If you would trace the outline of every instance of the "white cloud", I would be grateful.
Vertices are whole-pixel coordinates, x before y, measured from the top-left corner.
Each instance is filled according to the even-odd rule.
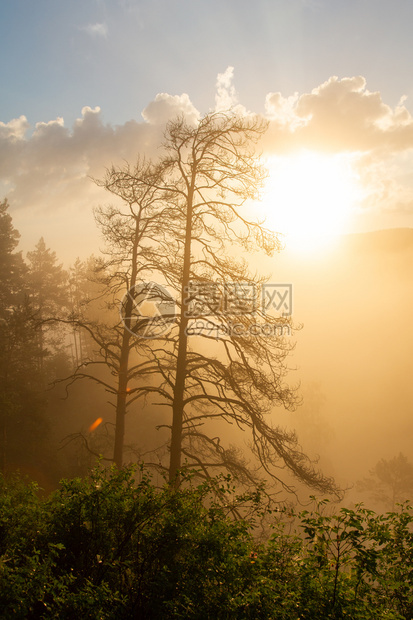
[[[23,115],[17,119],[13,119],[7,123],[0,122],[0,139],[23,139],[29,127],[29,124],[26,117]]]
[[[34,209],[43,212],[70,208],[76,205],[86,205],[95,189],[88,176],[103,176],[106,167],[124,160],[135,161],[139,150],[151,155],[155,150],[151,148],[159,138],[151,139],[144,124],[131,121],[119,127],[102,124],[100,108],[83,107],[81,118],[77,119],[71,130],[65,127],[62,117],[46,123],[37,123],[32,135],[26,138],[25,133],[28,127],[27,121],[16,119],[5,125],[0,126],[0,182],[8,187],[8,198],[14,209]]]
[[[234,74],[234,67],[228,66],[224,73],[218,74],[216,84],[215,107],[216,111],[222,111],[229,110],[235,106],[238,102],[237,94],[233,84]]]
[[[190,100],[189,96],[185,93],[173,96],[166,93],[159,93],[151,103],[143,110],[142,115],[145,121],[151,124],[156,125],[166,124],[170,120],[178,115],[183,115],[190,124],[195,124],[199,117],[199,113]]]
[[[184,113],[191,123],[200,116],[187,95],[173,96],[160,94],[147,108],[145,116],[148,122],[132,120],[118,126],[103,123],[100,107],[85,106],[71,128],[65,127],[63,118],[37,123],[32,133],[26,118],[22,117],[0,125],[0,198],[8,197],[16,227],[32,247],[40,236],[55,226],[52,236],[62,249],[66,244],[66,238],[83,239],[79,250],[73,250],[72,255],[96,252],[96,232],[91,221],[92,206],[112,201],[112,196],[94,184],[90,177],[99,179],[104,176],[106,168],[112,165],[123,165],[125,161],[134,163],[139,155],[156,158],[164,130],[164,122],[179,113]],[[86,241],[91,234],[94,240],[92,246]]]
[[[108,27],[106,23],[102,23],[96,22],[98,23],[91,24],[85,25],[87,26],[82,26],[81,29],[83,30],[93,37],[99,36],[105,38],[107,37],[108,33]]]
[[[281,93],[269,93],[266,98],[266,114],[270,121],[270,126],[263,142],[265,150],[279,154],[303,148],[339,153],[345,152],[356,154],[355,165],[365,191],[365,197],[361,204],[363,211],[377,214],[396,209],[405,213],[413,209],[413,183],[404,173],[413,167],[413,118],[405,106],[406,97],[402,96],[394,109],[384,102],[380,92],[370,92],[364,77],[358,76],[340,79],[333,76],[310,92],[285,98]]]
[[[327,149],[337,151],[367,151],[386,148],[395,151],[413,147],[413,118],[404,105],[404,96],[394,109],[384,103],[379,92],[372,92],[367,89],[365,78],[361,76],[339,79],[335,75],[309,93],[285,98],[279,93],[268,93],[266,100],[266,110],[271,122],[270,132],[275,149],[278,140],[283,147],[288,144],[293,147],[300,145],[310,148]]]
[[[44,131],[48,131],[49,126],[50,127],[55,127],[59,128],[64,127],[64,119],[61,117],[57,117],[55,120],[47,122],[40,122],[36,123],[35,130],[34,134],[40,134]]]
[[[277,92],[278,93],[270,93],[266,95],[265,106],[266,116],[280,126],[287,127],[292,131],[305,124],[305,120],[298,117],[296,112],[296,108],[299,97],[298,93],[288,97],[283,97],[281,93]]]
[[[58,229],[54,234],[62,247],[69,228],[75,223],[82,235],[95,234],[90,228],[91,210],[96,204],[111,201],[111,196],[93,184],[89,177],[102,178],[107,167],[135,161],[139,154],[149,157],[157,157],[166,122],[181,113],[189,122],[195,124],[200,115],[187,94],[175,95],[161,93],[142,111],[143,121],[131,120],[119,126],[104,124],[100,108],[85,106],[72,127],[65,127],[63,118],[37,123],[30,135],[29,124],[25,116],[7,122],[0,122],[0,188],[9,199],[13,216],[24,237],[33,245],[43,233],[40,226],[47,228],[54,221]],[[413,118],[405,106],[405,97],[401,98],[395,108],[385,104],[379,92],[370,92],[363,76],[340,79],[333,77],[307,93],[285,96],[280,93],[268,93],[265,104],[270,126],[260,145],[266,155],[302,147],[335,152],[357,152],[360,158],[359,173],[366,186],[372,190],[365,206],[382,210],[405,204],[405,210],[413,209],[413,187],[409,177],[399,171],[412,169],[413,163]],[[221,109],[235,106],[239,113],[247,113],[238,102],[233,84],[233,68],[229,68],[218,76],[216,105]],[[96,250],[84,243],[84,252]]]

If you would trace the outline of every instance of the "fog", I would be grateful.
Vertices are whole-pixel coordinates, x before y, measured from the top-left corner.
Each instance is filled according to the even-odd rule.
[[[312,414],[316,413],[325,433],[323,440],[315,434],[307,447],[320,453],[320,464],[345,487],[366,476],[380,458],[390,459],[400,452],[412,459],[411,440],[412,425],[411,412],[413,389],[410,379],[412,331],[410,320],[412,305],[411,272],[413,256],[413,229],[395,229],[343,237],[333,251],[313,259],[309,256],[299,259],[286,253],[278,258],[277,279],[292,281],[294,293],[294,321],[302,324],[302,329],[295,334],[296,348],[290,359],[297,368],[290,376],[299,378],[304,399],[302,409],[290,417],[298,420],[298,430],[303,429],[303,439],[312,426]],[[314,389],[319,396],[317,404],[314,398]]]
[[[292,320],[296,328],[288,339],[295,345],[287,360],[289,385],[296,386],[303,403],[292,413],[276,406],[270,415],[273,425],[296,430],[304,452],[317,461],[323,473],[332,476],[346,492],[344,503],[371,500],[355,489],[356,482],[366,477],[380,459],[391,459],[401,453],[413,461],[411,442],[413,427],[411,412],[413,389],[410,379],[412,331],[410,320],[413,298],[411,279],[413,256],[413,229],[401,228],[342,236],[327,248],[302,253],[286,248],[270,258],[255,254],[245,255],[251,271],[268,274],[270,283],[292,285]],[[25,470],[48,489],[57,484],[59,476],[83,474],[96,458],[85,450],[85,437],[92,452],[110,456],[112,431],[115,419],[114,395],[88,378],[72,385],[66,393],[63,382],[48,389],[48,453]],[[170,410],[150,398],[133,404],[127,414],[125,444],[125,462],[145,459],[159,463],[159,455],[149,453],[159,446],[165,455],[169,433],[163,425],[170,424]],[[248,456],[248,434],[236,431],[233,427],[221,423],[210,430],[229,446],[236,445]],[[70,374],[74,342],[67,344],[68,361],[55,372],[60,379]],[[114,381],[106,369],[99,371],[98,376],[107,382]],[[90,426],[100,416],[104,422],[91,433]],[[17,455],[9,460],[12,467],[22,467]],[[75,254],[65,260],[73,265],[76,259]],[[55,464],[50,469],[48,458]],[[302,495],[312,493],[307,488]],[[119,316],[117,306],[113,311]]]
[[[411,441],[412,429],[411,408],[413,389],[410,379],[412,330],[410,323],[412,300],[410,277],[413,258],[413,229],[394,229],[341,237],[334,248],[316,254],[299,255],[286,250],[265,261],[259,258],[260,270],[268,273],[272,268],[271,283],[291,283],[293,288],[293,320],[298,329],[290,336],[296,347],[287,360],[289,385],[296,385],[303,402],[294,413],[276,407],[271,415],[273,424],[296,429],[303,449],[314,459],[319,458],[319,465],[323,473],[334,476],[339,485],[347,490],[344,502],[371,501],[354,490],[355,483],[366,476],[380,458],[390,459],[401,452],[412,460]],[[109,426],[115,419],[108,394],[88,382],[59,407],[60,413],[55,420],[55,438],[60,440],[72,433],[84,432],[99,414]],[[135,459],[167,441],[169,435],[164,429],[156,432],[156,426],[171,422],[169,410],[150,403],[145,407],[135,403],[128,412],[125,443],[132,448],[126,448],[126,461]],[[238,445],[246,452],[248,437],[221,423],[215,430],[224,441]],[[93,441],[103,448],[105,431],[103,425]],[[256,257],[251,257],[251,266],[255,263]]]

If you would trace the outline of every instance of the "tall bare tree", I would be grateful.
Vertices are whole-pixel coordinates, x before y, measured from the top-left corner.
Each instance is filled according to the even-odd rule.
[[[88,277],[96,287],[88,302],[100,300],[105,312],[102,319],[102,312],[91,314],[89,304],[78,304],[78,310],[73,314],[72,323],[78,329],[83,329],[95,346],[94,353],[80,362],[71,380],[89,378],[101,384],[114,397],[116,410],[113,461],[117,466],[122,467],[127,406],[144,395],[142,391],[130,386],[131,380],[137,377],[146,377],[159,370],[151,357],[147,355],[148,342],[142,339],[136,340],[133,334],[148,325],[148,319],[142,315],[137,326],[133,311],[137,287],[158,268],[158,256],[167,254],[168,240],[176,227],[178,214],[165,198],[166,194],[158,189],[160,183],[159,172],[152,164],[139,160],[135,166],[125,165],[121,170],[109,169],[104,179],[96,182],[121,199],[123,207],[113,205],[96,209],[95,218],[105,242],[104,257],[95,261]],[[110,369],[109,377],[95,371],[102,364]],[[118,312],[122,305],[123,320]]]
[[[240,253],[261,250],[271,254],[279,249],[278,237],[248,217],[245,202],[256,200],[266,172],[259,164],[255,145],[266,128],[266,123],[256,117],[242,117],[232,113],[210,113],[193,126],[180,118],[168,124],[162,154],[149,175],[143,167],[110,169],[103,184],[108,190],[123,198],[145,188],[163,204],[165,210],[154,214],[151,242],[140,255],[142,270],[123,284],[131,287],[145,274],[168,285],[175,293],[178,313],[168,332],[145,342],[145,361],[135,369],[146,379],[135,387],[137,397],[156,391],[172,413],[169,471],[170,482],[178,485],[183,453],[189,462],[198,464],[207,473],[210,467],[226,467],[242,474],[246,480],[256,479],[252,467],[239,458],[234,447],[225,448],[211,430],[212,420],[226,421],[248,432],[257,467],[286,485],[279,477],[279,467],[285,467],[299,480],[324,492],[336,491],[333,481],[319,473],[300,448],[296,435],[270,423],[275,406],[293,409],[297,400],[295,392],[285,384],[286,367],[285,360],[291,346],[283,328],[291,328],[289,318],[268,315],[266,306],[258,303],[266,279],[249,273],[247,261]],[[126,322],[125,342],[131,343],[131,330],[136,336],[135,345],[143,346],[142,330],[147,324],[137,322],[132,331]],[[116,240],[111,227],[105,232],[119,248],[123,234]],[[152,373],[152,384],[146,383],[147,373]]]

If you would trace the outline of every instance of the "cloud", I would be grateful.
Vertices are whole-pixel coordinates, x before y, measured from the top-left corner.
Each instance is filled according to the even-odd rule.
[[[43,227],[56,226],[54,237],[62,248],[71,226],[76,228],[74,235],[83,236],[82,251],[90,253],[96,249],[88,246],[87,237],[94,229],[90,214],[93,206],[111,201],[113,197],[96,186],[90,178],[102,178],[107,167],[136,161],[138,154],[157,158],[166,122],[181,113],[189,122],[195,124],[200,115],[187,94],[175,95],[160,93],[143,109],[141,121],[133,119],[121,125],[104,124],[100,107],[85,106],[72,127],[66,127],[62,117],[38,123],[31,129],[25,115],[0,124],[0,199],[7,195],[16,225],[33,246],[44,232]],[[369,191],[364,205],[367,210],[403,209],[407,213],[413,209],[413,183],[404,171],[411,170],[413,163],[413,118],[405,106],[405,97],[401,97],[397,105],[392,107],[384,102],[380,93],[369,91],[365,79],[360,76],[339,79],[334,76],[307,93],[287,95],[277,92],[268,93],[265,103],[265,113],[270,126],[260,145],[265,154],[280,154],[300,148],[357,153],[358,159],[357,169],[361,179]],[[247,113],[236,97],[233,68],[229,67],[217,77],[216,107],[223,110],[235,106],[239,113]]]
[[[100,22],[95,23],[80,27],[88,34],[93,37],[101,37],[106,38],[108,34],[108,27],[106,23],[98,23]]]
[[[216,85],[215,106],[216,111],[224,111],[233,108],[238,102],[238,100],[235,88],[233,84],[234,72],[234,67],[228,66],[224,73],[218,73]]]
[[[170,120],[178,115],[183,115],[190,124],[195,124],[199,117],[199,113],[190,100],[188,94],[177,95],[173,96],[166,93],[158,93],[154,101],[150,102],[148,106],[143,110],[142,115],[145,121],[153,125],[160,125],[165,124]]]
[[[413,212],[413,183],[404,171],[411,169],[413,164],[413,117],[405,106],[406,96],[402,96],[396,106],[392,107],[384,102],[380,93],[370,91],[363,76],[341,78],[333,76],[309,93],[291,95],[287,98],[278,92],[267,94],[265,105],[266,115],[271,124],[263,142],[264,150],[277,154],[295,151],[302,148],[338,153],[354,153],[353,162],[366,193],[361,205],[363,211],[377,214],[397,210],[401,213]]]
[[[281,93],[277,92],[278,93],[270,93],[266,96],[265,105],[266,116],[276,124],[282,127],[287,128],[291,131],[293,131],[299,127],[305,125],[306,121],[298,116],[296,110],[297,103],[299,98],[298,93],[288,97],[283,97]]]
[[[314,148],[338,151],[367,151],[386,148],[395,151],[413,147],[413,119],[404,105],[405,97],[402,97],[398,105],[393,109],[383,102],[380,92],[371,92],[367,89],[365,78],[361,76],[339,79],[335,75],[309,93],[284,98],[280,93],[269,93],[266,98],[266,112],[271,122],[271,133],[274,139],[279,139],[281,144],[292,146],[300,145]]]
[[[228,66],[224,73],[218,73],[216,84],[215,107],[215,112],[224,112],[230,110],[241,116],[251,115],[243,105],[238,102],[238,95],[233,83],[234,79],[234,69],[232,66]]]
[[[71,130],[65,127],[63,117],[44,123],[37,123],[31,136],[26,138],[28,124],[24,116],[0,126],[0,159],[1,165],[0,182],[8,183],[10,202],[17,208],[37,207],[42,210],[56,209],[56,199],[63,209],[68,196],[75,199],[75,188],[80,184],[93,185],[88,176],[103,176],[106,167],[124,160],[135,161],[139,151],[151,155],[155,152],[155,144],[158,136],[149,137],[146,125],[132,120],[118,127],[103,124],[100,107],[92,108],[85,106],[82,110],[81,117],[76,120]],[[82,203],[82,193],[77,198]]]
[[[72,238],[75,247],[68,248],[72,257],[78,254],[85,256],[96,250],[97,234],[92,219],[92,206],[113,201],[113,197],[92,182],[92,178],[103,178],[107,166],[122,165],[127,161],[133,164],[140,155],[156,159],[165,128],[164,123],[177,114],[183,113],[189,121],[195,123],[199,114],[186,94],[179,96],[159,94],[143,113],[144,121],[131,120],[121,125],[115,126],[103,122],[100,107],[85,106],[71,128],[65,126],[64,119],[60,117],[46,122],[39,122],[31,129],[26,117],[22,116],[7,123],[0,123],[0,199],[6,196],[9,200],[15,224],[31,248],[48,229],[60,249],[68,245],[66,239]]]
[[[13,119],[7,123],[0,122],[0,139],[20,139],[24,137],[26,133],[29,128],[29,124],[26,117],[23,115],[17,119]]]

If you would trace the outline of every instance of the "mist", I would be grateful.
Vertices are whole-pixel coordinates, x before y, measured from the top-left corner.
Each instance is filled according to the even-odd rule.
[[[393,229],[341,237],[336,248],[325,255],[297,259],[286,254],[279,257],[279,269],[275,272],[277,279],[292,281],[294,289],[294,321],[303,326],[295,335],[296,347],[291,360],[297,369],[290,374],[301,382],[304,404],[291,418],[291,424],[297,417],[305,446],[305,435],[312,430],[314,413],[325,437],[317,431],[307,445],[309,450],[320,454],[320,463],[345,487],[352,487],[356,481],[367,475],[380,458],[390,459],[401,452],[411,459],[411,419],[412,385],[410,379],[412,330],[409,319],[413,302],[410,283],[413,254],[413,229]],[[354,489],[347,497],[368,500],[354,495]]]
[[[300,255],[285,249],[275,256],[259,262],[261,269],[267,273],[272,269],[270,283],[292,283],[293,299],[292,321],[297,328],[289,337],[295,346],[288,358],[288,382],[297,387],[302,402],[293,413],[276,406],[271,414],[273,424],[295,430],[305,453],[317,461],[324,474],[331,475],[345,491],[344,504],[361,501],[371,504],[371,497],[356,490],[356,482],[366,477],[380,459],[390,459],[401,452],[411,460],[410,438],[413,424],[410,413],[413,387],[409,380],[412,331],[409,319],[412,306],[412,291],[409,285],[413,256],[413,229],[393,229],[340,237],[335,247],[314,255]],[[58,466],[54,476],[48,475],[46,466],[30,469],[30,474],[41,479],[47,488],[56,485],[58,474],[75,475],[85,472],[94,462],[94,455],[86,451],[82,435],[88,437],[89,447],[96,453],[110,449],[110,429],[114,422],[113,397],[92,381],[85,379],[66,389],[59,382],[49,393],[48,417],[51,428],[49,439]],[[156,450],[168,443],[166,428],[156,429],[170,423],[169,413],[150,399],[146,403],[134,402],[127,415],[125,441],[125,462],[133,462],[154,451],[149,460],[156,460]],[[249,437],[221,423],[209,431],[245,452]],[[105,422],[92,433],[88,433],[89,426],[100,416]],[[69,360],[65,368],[59,371],[61,380],[68,373]],[[310,492],[301,490],[301,499]],[[73,341],[68,346],[73,355]]]

